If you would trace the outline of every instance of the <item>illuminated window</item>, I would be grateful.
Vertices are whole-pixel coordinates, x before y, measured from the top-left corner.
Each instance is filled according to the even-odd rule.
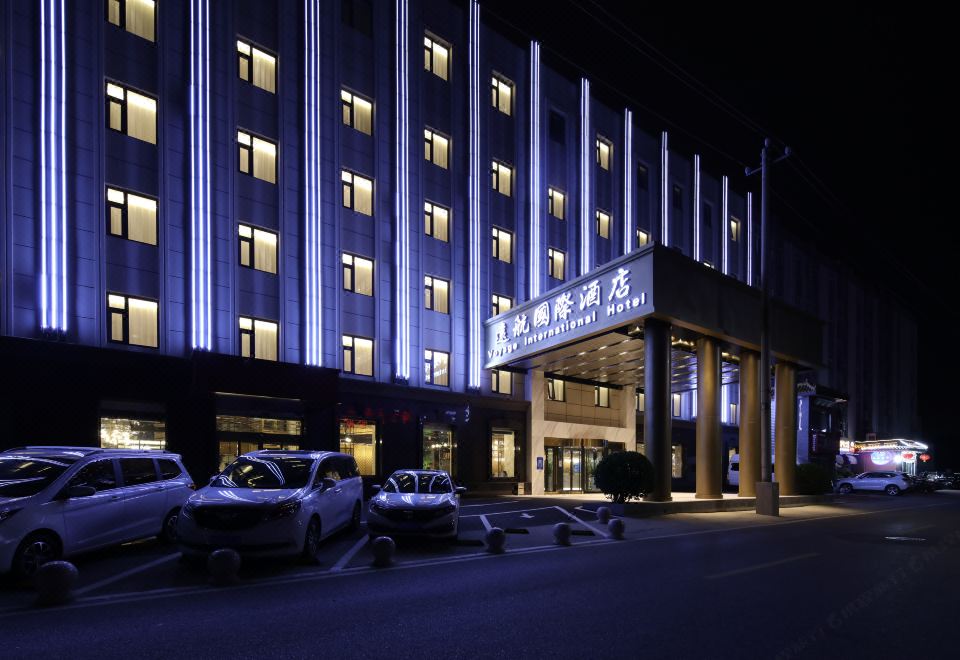
[[[510,116],[512,113],[513,83],[504,78],[494,75],[492,78],[492,106],[504,114]]]
[[[609,396],[610,392],[609,387],[599,385],[594,387],[594,406],[597,407],[610,408]]]
[[[650,241],[650,236],[649,232],[641,229],[636,229],[637,239],[637,243],[638,247],[646,246]]]
[[[109,341],[113,342],[154,348],[158,348],[159,327],[158,302],[150,300],[117,294],[107,294],[108,310],[108,335]]]
[[[123,133],[132,137],[156,145],[157,123],[157,103],[156,99],[131,90],[115,83],[106,82],[106,113],[107,127],[112,130]]]
[[[672,453],[671,466],[672,478],[683,478],[683,449],[682,445],[672,445]]]
[[[251,83],[255,86],[271,93],[276,93],[276,57],[245,41],[237,40],[238,68],[238,74],[240,79]]]
[[[373,340],[349,335],[342,335],[343,371],[347,373],[353,373],[358,375],[373,376]]]
[[[501,296],[497,294],[492,294],[492,315],[494,316],[507,311],[512,308],[512,304],[513,302],[511,298],[505,296]]]
[[[246,267],[274,274],[277,274],[277,259],[278,237],[276,233],[239,223],[238,227],[239,249],[239,257],[240,265]]]
[[[370,216],[372,215],[373,189],[373,180],[345,170],[341,173],[343,206],[352,209],[357,212]]]
[[[424,352],[425,378],[425,383],[443,386],[449,386],[449,353],[427,349]]]
[[[564,193],[554,188],[550,187],[548,190],[548,213],[558,219],[563,220],[565,217],[565,197]]]
[[[450,46],[442,42],[437,38],[431,35],[424,35],[424,66],[425,70],[430,72],[444,80],[448,80],[448,71],[450,56]]]
[[[607,212],[597,209],[596,212],[596,229],[598,236],[609,239],[610,232],[611,218]]]
[[[635,395],[635,406],[637,412],[645,412],[645,395],[643,391],[638,391]]]
[[[561,281],[565,279],[565,253],[559,250],[552,248],[548,248],[548,275]]]
[[[449,281],[430,276],[424,276],[424,283],[425,309],[432,310],[445,314],[449,314]]]
[[[495,160],[492,163],[492,187],[499,193],[508,197],[512,195],[512,179],[513,171],[510,166]]]
[[[355,459],[359,473],[365,476],[376,475],[375,459],[377,446],[377,431],[376,422],[357,419],[341,419],[339,426],[339,442],[340,452],[350,455]]]
[[[734,217],[730,217],[730,238],[732,242],[738,242],[740,237],[740,221]]]
[[[152,420],[100,417],[100,447],[105,449],[162,450],[166,448],[165,422],[160,420]]]
[[[238,322],[240,345],[240,353],[241,357],[273,361],[278,361],[278,323],[249,317],[240,316]]]
[[[504,370],[495,370],[491,370],[491,389],[493,393],[508,394],[512,394],[512,373]]]
[[[514,431],[505,429],[495,429],[491,430],[491,478],[516,478],[515,466],[517,458],[516,454],[517,450]]]
[[[429,129],[424,129],[424,137],[425,159],[444,169],[448,169],[449,138]]]
[[[680,393],[672,393],[672,417],[681,417],[682,411],[682,398]]]
[[[273,142],[238,129],[237,136],[239,154],[238,167],[240,172],[271,183],[276,183],[276,165],[277,147]]]
[[[106,0],[106,12],[108,22],[122,29],[152,42],[155,42],[155,0]]]
[[[373,296],[373,273],[374,261],[351,254],[345,253],[342,256],[343,280],[343,286],[345,290],[368,296]]]
[[[596,157],[597,163],[603,170],[610,170],[611,164],[612,148],[613,150],[612,144],[604,138],[598,136],[596,140]]]
[[[512,259],[512,233],[497,227],[492,227],[492,255],[494,258],[507,263],[511,263]]]
[[[157,200],[113,188],[108,187],[106,191],[107,203],[107,230],[109,234],[134,241],[153,245],[157,245]]]
[[[552,401],[563,402],[565,401],[565,381],[548,377],[546,380],[547,393],[548,399]]]
[[[449,209],[431,202],[424,202],[425,235],[433,237],[440,241],[447,242],[449,234]]]
[[[368,135],[372,135],[372,103],[361,97],[346,90],[341,90],[342,117],[342,121],[344,125],[352,127],[358,131]]]

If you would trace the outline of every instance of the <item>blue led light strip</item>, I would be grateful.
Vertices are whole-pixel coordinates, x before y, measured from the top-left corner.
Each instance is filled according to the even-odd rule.
[[[529,294],[531,299],[539,297],[543,274],[541,270],[541,257],[542,249],[540,232],[541,224],[541,179],[540,175],[541,165],[540,138],[540,43],[532,40],[530,48],[530,180],[529,188],[530,202],[530,256],[528,280],[529,284]]]
[[[747,208],[746,216],[747,224],[747,270],[746,283],[751,287],[753,283],[753,219],[753,207],[752,192],[747,192],[746,200]]]
[[[722,209],[721,213],[722,221],[721,227],[722,245],[722,272],[728,275],[729,231],[729,205],[728,198],[729,184],[727,176],[722,176]]]
[[[210,191],[209,94],[209,0],[192,0],[190,5],[191,47],[190,116],[191,192],[191,219],[192,241],[191,245],[192,345],[194,349],[209,350],[211,346],[210,313]]]
[[[661,140],[661,244],[669,246],[669,241],[669,162],[668,139],[668,133],[663,130]]]
[[[633,193],[632,146],[632,110],[626,109],[624,115],[624,254],[632,252],[634,231],[633,226]]]
[[[596,145],[592,144],[590,126],[590,83],[585,77],[581,81],[581,185],[580,196],[581,218],[581,252],[580,275],[585,274],[591,269],[592,259],[592,246],[593,224],[594,218],[590,192],[590,174],[592,169]]]
[[[694,261],[701,261],[701,205],[701,175],[700,154],[694,155],[694,203],[693,213],[694,223]]]
[[[305,109],[305,206],[306,210],[305,227],[305,346],[304,362],[308,365],[319,366],[323,365],[322,340],[322,264],[320,121],[319,89],[320,85],[319,20],[319,0],[305,0],[304,8],[305,16],[304,47],[305,67],[304,95]]]
[[[481,384],[482,360],[481,333],[480,258],[480,228],[481,222],[479,205],[480,193],[480,143],[479,139],[480,123],[479,117],[480,97],[479,31],[479,6],[476,0],[471,0],[470,6],[469,29],[470,118],[469,133],[469,234],[468,321],[469,325],[468,338],[469,349],[468,364],[468,387],[479,388]]]
[[[408,39],[408,0],[396,0],[396,18],[397,22],[396,45],[396,182],[395,203],[397,240],[395,245],[396,289],[395,309],[397,329],[395,339],[395,377],[406,381],[410,377],[409,330],[410,326],[409,317],[409,112],[408,85],[408,60],[409,56]]]

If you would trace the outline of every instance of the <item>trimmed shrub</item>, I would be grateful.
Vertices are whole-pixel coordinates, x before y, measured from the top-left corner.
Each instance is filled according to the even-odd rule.
[[[810,463],[798,464],[796,474],[798,493],[806,495],[818,495],[832,492],[833,488],[832,481],[833,474],[832,471],[818,464]]]
[[[594,474],[594,481],[598,489],[616,503],[623,503],[633,499],[639,499],[652,490],[653,484],[653,467],[649,460],[644,455],[637,452],[615,452],[606,456],[597,464]]]

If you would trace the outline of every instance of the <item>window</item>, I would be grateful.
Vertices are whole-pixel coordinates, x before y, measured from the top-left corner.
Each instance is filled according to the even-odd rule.
[[[635,395],[635,406],[637,412],[645,412],[645,393],[641,391],[637,391]]]
[[[443,386],[449,386],[449,353],[427,349],[424,351],[425,379],[425,383]]]
[[[342,114],[342,121],[344,125],[352,127],[358,131],[367,135],[372,135],[372,103],[365,99],[344,89],[341,92]]]
[[[491,389],[493,393],[508,394],[506,395],[512,394],[512,373],[508,371],[495,369],[491,371]]]
[[[449,233],[449,209],[445,207],[429,202],[425,202],[424,206],[425,220],[425,235],[433,237],[440,241],[447,242]]]
[[[274,274],[277,274],[277,252],[278,236],[273,232],[257,228],[244,224],[238,224],[239,242],[239,257],[240,265],[246,267]]]
[[[738,415],[739,411],[737,403],[729,403],[728,405],[727,418],[726,423],[733,425],[737,425],[739,422]]]
[[[120,465],[123,478],[124,486],[132,486],[155,482],[158,478],[156,468],[152,458],[120,458]]]
[[[598,209],[596,212],[596,230],[598,235],[602,238],[610,238],[611,215],[606,212]]]
[[[239,152],[239,171],[271,183],[276,183],[276,163],[277,149],[275,144],[267,140],[238,129],[237,137]]]
[[[609,387],[596,385],[594,388],[594,406],[597,407],[610,408],[609,395],[610,391]]]
[[[108,337],[111,342],[157,348],[159,335],[158,302],[119,294],[107,294],[108,308]]]
[[[430,72],[444,80],[448,80],[448,70],[450,55],[450,47],[431,35],[424,35],[424,62],[425,70]]]
[[[376,435],[377,431],[376,422],[359,419],[342,419],[339,424],[339,440],[340,452],[352,456],[356,462],[360,474],[367,476],[376,474],[375,459],[377,444]]]
[[[174,460],[168,459],[157,459],[157,463],[161,480],[167,480],[175,478],[183,474],[183,472],[178,464]]]
[[[238,321],[240,340],[240,357],[277,361],[278,357],[278,324],[270,321],[241,316]]]
[[[733,242],[738,242],[740,237],[740,221],[734,217],[730,217],[730,240]]]
[[[565,381],[548,377],[546,380],[548,399],[552,401],[563,402],[565,401]]]
[[[515,432],[511,430],[494,428],[491,432],[491,478],[516,478],[515,468],[517,448],[515,438]]]
[[[448,301],[449,283],[448,281],[430,276],[425,276],[424,281],[425,309],[432,310],[445,314],[449,314],[449,305]]]
[[[343,359],[343,372],[373,377],[373,340],[349,335],[342,335]]]
[[[512,233],[497,227],[492,227],[492,256],[497,259],[506,263],[511,263],[512,257]]]
[[[565,194],[554,188],[550,187],[548,190],[548,213],[558,219],[563,220],[565,217]]]
[[[496,294],[492,294],[492,315],[494,316],[507,311],[512,308],[512,299],[508,297]]]
[[[424,135],[425,159],[444,169],[448,169],[448,160],[449,140],[450,139],[430,129],[424,129]]]
[[[357,174],[344,170],[341,175],[342,185],[343,206],[372,217],[373,184],[372,180]]]
[[[144,449],[161,450],[165,449],[165,422],[157,420],[152,420],[100,417],[100,447],[110,449]]]
[[[638,247],[646,246],[650,241],[650,236],[649,232],[641,229],[637,229],[637,243]]]
[[[455,446],[453,442],[453,433],[449,428],[431,425],[433,426],[424,426],[422,438],[422,468],[428,470],[443,470],[448,472],[452,477],[455,473],[456,464],[455,455]]]
[[[510,116],[512,113],[513,83],[504,78],[494,75],[492,78],[492,106],[504,114]]]
[[[95,461],[87,465],[80,469],[74,477],[68,482],[67,487],[82,486],[90,486],[95,488],[99,492],[109,490],[117,487],[117,483],[113,459]]]
[[[548,274],[549,276],[559,280],[563,280],[565,272],[565,255],[562,251],[552,248],[548,248]]]
[[[157,100],[114,83],[106,82],[106,106],[107,127],[112,130],[123,133],[129,136],[156,145],[157,121]]]
[[[372,4],[371,0],[341,0],[341,19],[342,23],[368,36],[372,36]]]
[[[549,136],[551,140],[560,144],[565,144],[565,117],[552,109],[549,113],[548,122],[548,128]]]
[[[683,445],[673,445],[672,449],[671,466],[672,478],[683,478]]]
[[[512,176],[513,172],[511,167],[494,159],[492,163],[492,187],[499,193],[508,197],[512,195]]]
[[[276,57],[242,40],[237,40],[238,68],[238,74],[240,79],[251,83],[255,86],[271,93],[276,93]]]
[[[107,0],[106,7],[108,22],[122,29],[152,42],[155,42],[155,0]]]
[[[367,296],[373,296],[373,271],[374,261],[347,253],[343,253],[342,257],[343,279],[343,289]]]
[[[157,200],[130,193],[117,189],[108,187],[106,191],[107,201],[107,230],[109,234],[134,241],[157,246]]]
[[[672,393],[672,417],[681,417],[682,409],[682,398],[680,393]]]
[[[596,160],[601,169],[609,171],[611,166],[612,144],[604,138],[598,136],[596,140]]]

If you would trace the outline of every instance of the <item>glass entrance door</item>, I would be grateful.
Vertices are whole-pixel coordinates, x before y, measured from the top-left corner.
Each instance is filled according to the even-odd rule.
[[[582,491],[582,478],[583,450],[575,448],[562,448],[562,492]]]

